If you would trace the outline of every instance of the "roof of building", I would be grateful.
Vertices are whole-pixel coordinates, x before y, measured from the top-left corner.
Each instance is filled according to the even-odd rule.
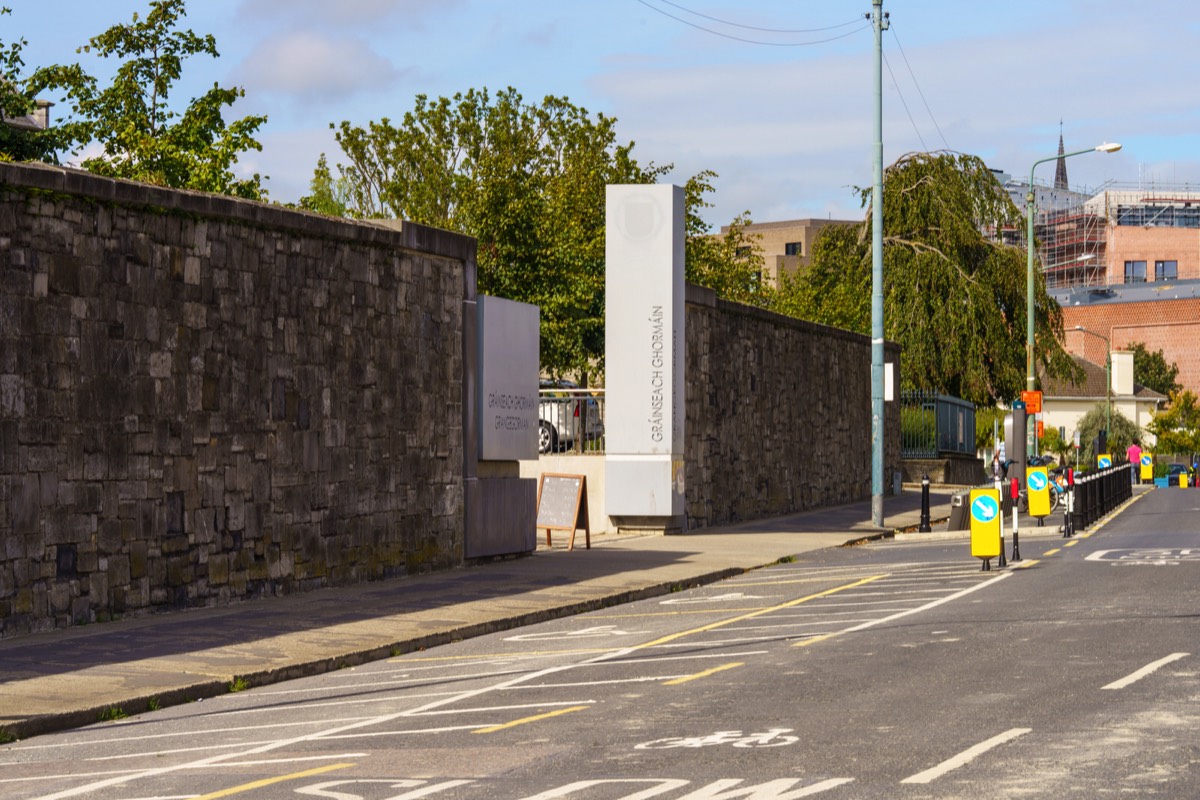
[[[1080,383],[1076,384],[1064,379],[1040,377],[1044,395],[1048,398],[1070,399],[1089,398],[1099,398],[1108,396],[1106,389],[1108,378],[1105,366],[1094,363],[1076,355],[1072,355],[1073,360],[1084,370],[1084,380]],[[1167,396],[1135,382],[1133,397],[1140,400],[1155,401],[1167,401]]]
[[[1113,303],[1147,302],[1200,297],[1200,279],[1159,281],[1129,284],[1113,284],[1101,286],[1080,286],[1049,290],[1049,294],[1062,306],[1095,305]]]

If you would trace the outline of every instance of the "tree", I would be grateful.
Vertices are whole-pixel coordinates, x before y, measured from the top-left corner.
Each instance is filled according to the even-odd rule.
[[[884,269],[885,335],[902,345],[901,378],[907,388],[940,391],[984,405],[1015,398],[1025,386],[1026,296],[1026,252],[986,236],[983,230],[1021,224],[1021,216],[981,158],[948,152],[907,154],[887,169],[884,182]],[[860,189],[861,202],[868,208],[867,219],[859,230],[830,226],[822,231],[814,245],[811,271],[785,283],[778,308],[817,321],[868,334],[870,323],[870,189]],[[1046,292],[1043,276],[1037,274],[1035,292],[1035,356],[1048,376],[1078,378],[1078,369],[1062,347],[1062,311]]]
[[[0,160],[25,161],[48,161],[57,164],[55,152],[62,146],[56,131],[31,130],[2,123],[2,120],[15,120],[30,114],[36,109],[36,96],[22,76],[23,52],[27,42],[23,37],[6,45],[0,40]],[[0,7],[0,16],[8,15],[12,11],[6,7]]]
[[[1092,443],[1100,432],[1104,430],[1109,417],[1107,404],[1102,402],[1092,407],[1080,420],[1076,429],[1080,436],[1080,459],[1091,461],[1097,454],[1093,450]],[[1111,412],[1111,422],[1107,436],[1107,447],[1110,454],[1124,454],[1134,439],[1142,439],[1142,431],[1137,425],[1117,409],[1113,408]]]
[[[711,181],[717,177],[715,172],[705,170],[689,179],[685,186],[686,221],[685,226],[686,242],[685,269],[686,281],[713,289],[718,296],[731,301],[760,306],[770,305],[772,293],[764,283],[762,273],[763,256],[758,237],[748,234],[745,227],[752,223],[748,211],[737,216],[723,234],[712,235],[710,226],[700,215],[701,209],[712,206],[705,199],[705,195],[715,190]]]
[[[1165,395],[1169,396],[1179,391],[1182,387],[1177,382],[1178,366],[1173,362],[1168,365],[1162,349],[1151,353],[1143,343],[1133,343],[1126,348],[1134,353],[1134,382]]]
[[[227,125],[221,111],[244,95],[243,89],[214,86],[179,111],[170,104],[173,86],[182,76],[184,60],[195,55],[219,56],[214,37],[176,29],[181,18],[186,15],[185,0],[155,0],[143,20],[135,13],[130,24],[113,26],[81,47],[77,52],[93,52],[99,57],[123,59],[110,86],[104,88],[78,64],[48,66],[35,71],[27,83],[31,91],[63,90],[71,115],[57,126],[63,142],[75,152],[94,142],[103,148],[103,154],[83,160],[82,168],[95,173],[176,188],[186,188],[256,199],[265,198],[261,175],[239,180],[232,171],[241,153],[262,148],[254,136],[267,117],[250,115]]]
[[[604,247],[606,184],[654,183],[670,166],[640,165],[633,156],[634,143],[618,143],[614,119],[571,104],[567,98],[548,96],[539,104],[528,103],[511,87],[492,95],[486,88],[434,99],[421,94],[397,124],[385,117],[362,128],[345,121],[333,127],[344,157],[335,179],[323,156],[313,176],[312,194],[300,201],[303,208],[358,218],[389,216],[465,233],[478,239],[478,285],[481,292],[538,305],[541,310],[541,356],[543,368],[553,376],[576,375],[582,382],[603,369],[604,329]],[[713,288],[724,298],[751,302],[762,293],[755,242],[745,233],[746,217],[739,217],[726,235],[712,238],[698,212],[716,174],[704,171],[686,182],[688,278]]]
[[[325,154],[321,153],[310,184],[311,194],[302,198],[299,203],[300,208],[329,216],[344,217],[349,216],[351,198],[348,182],[344,176],[334,177],[328,166]]]
[[[1170,403],[1167,409],[1155,415],[1146,427],[1156,438],[1155,450],[1160,453],[1183,454],[1200,453],[1200,406],[1196,394],[1189,390],[1177,391],[1170,396]]]
[[[862,240],[867,230],[859,226],[830,225],[822,229],[814,239],[811,250],[811,265],[807,271],[784,274],[781,278],[778,291],[773,299],[773,308],[781,313],[847,330],[867,333],[870,327],[871,277],[870,247]]]

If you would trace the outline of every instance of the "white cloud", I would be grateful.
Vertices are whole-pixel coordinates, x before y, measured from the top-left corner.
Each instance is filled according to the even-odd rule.
[[[352,36],[330,36],[308,31],[291,31],[262,40],[234,72],[235,79],[249,90],[287,95],[301,101],[323,101],[346,97],[362,91],[385,87],[396,79],[400,74],[388,60],[374,52],[365,40]]]

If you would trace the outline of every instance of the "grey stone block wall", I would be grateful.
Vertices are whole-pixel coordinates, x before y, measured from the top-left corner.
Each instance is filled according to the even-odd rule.
[[[0,636],[168,608],[205,605],[453,566],[463,561],[462,322],[465,275],[474,258],[474,241],[417,225],[391,230],[222,197],[164,190],[56,168],[0,165]]]
[[[686,313],[687,382],[685,436],[687,528],[708,527],[858,501],[871,498],[871,347],[867,337],[716,299],[712,291],[689,284]],[[901,469],[898,403],[885,403],[885,492],[890,493],[893,474]],[[900,347],[889,343],[885,349],[886,360],[898,363]]]

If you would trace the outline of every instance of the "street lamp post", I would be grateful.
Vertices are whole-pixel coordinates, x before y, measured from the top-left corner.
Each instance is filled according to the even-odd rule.
[[[1089,330],[1082,326],[1078,325],[1073,330],[1103,339],[1106,343],[1106,361],[1105,365],[1106,369],[1106,425],[1105,429],[1106,437],[1111,434],[1111,387],[1112,383],[1111,368],[1111,362],[1112,350],[1110,338],[1100,333]]]
[[[1106,143],[1091,148],[1053,156],[1035,161],[1031,167],[1027,203],[1027,339],[1026,346],[1027,368],[1027,390],[1035,390],[1034,349],[1035,334],[1034,267],[1034,223],[1035,201],[1034,173],[1038,164],[1092,152],[1115,152],[1121,149],[1120,143]],[[1024,434],[1028,436],[1028,428]]]

